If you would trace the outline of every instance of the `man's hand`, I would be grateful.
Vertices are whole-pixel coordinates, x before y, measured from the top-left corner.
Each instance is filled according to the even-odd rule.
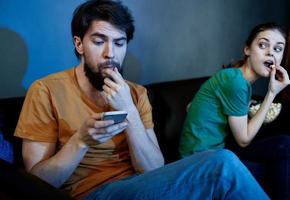
[[[94,113],[86,120],[85,120],[78,133],[81,140],[89,146],[91,145],[103,143],[107,141],[117,134],[121,132],[126,128],[127,128],[127,122],[117,123],[119,124],[114,124],[114,120],[102,120],[103,113]]]
[[[104,83],[105,83],[103,87],[103,95],[113,108],[117,110],[123,110],[128,112],[132,106],[134,106],[130,92],[130,89],[128,85],[125,81],[122,76],[115,67],[114,70],[108,69],[107,68],[104,72],[111,78],[105,78]]]

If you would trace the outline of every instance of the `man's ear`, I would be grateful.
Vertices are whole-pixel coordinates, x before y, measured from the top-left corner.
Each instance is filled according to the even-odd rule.
[[[244,49],[244,54],[247,56],[251,55],[250,54],[250,48],[247,46],[245,46]]]
[[[74,41],[74,45],[77,52],[81,55],[83,54],[83,47],[81,38],[77,36],[75,36],[73,37]]]

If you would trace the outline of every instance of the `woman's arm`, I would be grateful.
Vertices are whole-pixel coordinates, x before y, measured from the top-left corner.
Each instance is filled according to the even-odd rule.
[[[273,67],[270,75],[270,79],[268,91],[262,103],[260,108],[257,112],[254,117],[249,120],[247,115],[243,116],[229,116],[228,121],[232,132],[235,139],[240,146],[243,147],[247,146],[252,140],[255,136],[262,125],[268,111],[276,95],[290,83],[289,77],[286,70],[282,66]]]
[[[251,142],[258,132],[258,131],[262,125],[268,111],[275,96],[272,92],[268,92],[262,103],[260,108],[251,120],[248,120],[248,115],[242,116],[229,116],[228,120],[229,124],[230,127],[234,137],[237,142],[241,147],[245,147],[246,146]]]

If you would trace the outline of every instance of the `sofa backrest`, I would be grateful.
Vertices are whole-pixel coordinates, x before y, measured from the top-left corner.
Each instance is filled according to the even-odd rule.
[[[173,81],[146,85],[148,92],[149,99],[153,109],[153,113],[154,129],[162,151],[166,161],[168,163],[179,159],[178,147],[183,124],[186,116],[186,107],[200,87],[209,77],[205,77],[201,78],[196,78],[185,80]],[[13,97],[15,98],[0,99],[0,131],[4,134],[4,139],[12,143],[14,150],[14,163],[19,166],[23,166],[22,155],[21,156],[22,148],[22,140],[13,136],[20,112],[24,101],[24,97]],[[277,98],[275,100],[282,103],[282,110],[278,118],[274,122],[262,126],[261,129],[256,137],[261,137],[270,136],[274,134],[290,134],[289,118],[290,112],[290,102]],[[229,138],[230,142],[234,139]]]
[[[158,139],[160,147],[164,155],[166,163],[168,163],[179,159],[178,147],[183,124],[184,120],[186,116],[186,107],[191,101],[193,97],[200,87],[209,77],[204,77],[202,78],[196,78],[185,80],[173,81],[169,82],[159,83],[150,84],[146,86],[148,93],[149,99],[153,109],[153,113],[154,129]]]

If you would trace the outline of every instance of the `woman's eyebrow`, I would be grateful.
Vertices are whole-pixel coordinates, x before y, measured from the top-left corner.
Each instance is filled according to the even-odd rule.
[[[268,38],[262,37],[258,39],[261,40],[267,40],[265,41],[270,42],[270,40]],[[285,43],[283,42],[278,42],[275,44],[280,44],[285,45]]]
[[[270,42],[268,38],[262,37],[258,39],[261,40],[267,40],[265,41]]]

